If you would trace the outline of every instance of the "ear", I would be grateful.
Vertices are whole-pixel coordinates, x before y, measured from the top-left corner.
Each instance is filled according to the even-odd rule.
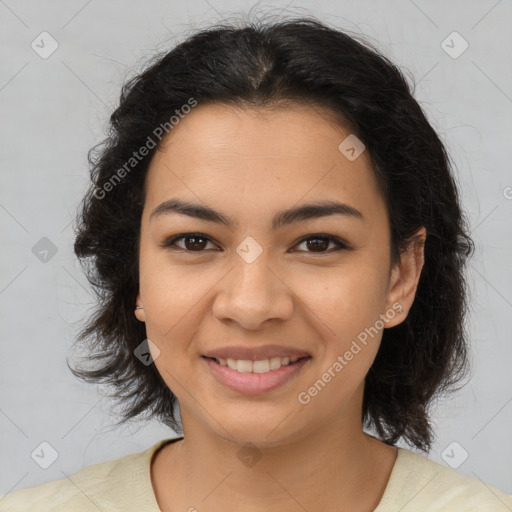
[[[136,308],[134,311],[136,317],[139,321],[144,322],[145,322],[145,316],[144,309],[142,308]],[[137,295],[136,302],[135,306],[142,306],[142,302],[140,296],[140,291]]]
[[[386,328],[392,327],[399,324],[404,321],[413,303],[424,262],[424,248],[426,237],[426,229],[422,226],[412,237],[406,250],[401,254],[400,259],[392,269],[389,284],[386,311],[391,309],[400,311],[393,318],[386,322]]]

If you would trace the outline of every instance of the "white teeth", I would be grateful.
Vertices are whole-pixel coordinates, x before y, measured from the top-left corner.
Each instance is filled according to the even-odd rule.
[[[272,370],[276,370],[283,366],[285,366],[298,360],[300,357],[291,358],[287,357],[271,357],[273,358],[255,361],[247,360],[226,359],[218,358],[217,361],[221,366],[227,366],[232,369],[243,373],[247,373],[251,372],[256,373],[266,373]]]
[[[280,368],[281,366],[281,358],[279,357],[273,357],[269,359],[269,364],[270,370],[275,370]]]
[[[267,360],[255,361],[253,362],[252,367],[252,371],[255,373],[265,373],[270,371],[270,364],[268,358]]]
[[[236,363],[236,370],[240,372],[251,372],[252,370],[253,365],[251,361],[245,360],[237,360]]]

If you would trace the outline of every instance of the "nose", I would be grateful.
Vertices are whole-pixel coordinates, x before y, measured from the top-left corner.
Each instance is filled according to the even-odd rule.
[[[293,293],[290,287],[278,273],[270,266],[264,252],[255,261],[249,262],[235,254],[233,268],[219,284],[219,291],[212,305],[212,315],[220,321],[226,321],[231,320],[247,330],[257,330],[267,322],[271,320],[281,321],[289,319],[293,313]]]

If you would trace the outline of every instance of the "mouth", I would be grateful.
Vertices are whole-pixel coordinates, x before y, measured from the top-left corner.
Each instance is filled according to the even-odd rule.
[[[299,374],[312,358],[310,355],[297,358],[279,357],[256,361],[246,360],[223,359],[205,356],[201,356],[209,368],[211,373],[217,382],[238,393],[253,395],[269,392],[280,387],[289,382]]]
[[[239,359],[227,359],[204,356],[200,357],[211,360],[220,366],[227,367],[241,373],[251,373],[262,374],[278,370],[283,367],[293,365],[299,361],[312,358],[311,356],[293,357],[274,357],[255,361]]]

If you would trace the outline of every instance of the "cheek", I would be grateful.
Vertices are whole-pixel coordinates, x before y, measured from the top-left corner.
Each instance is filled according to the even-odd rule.
[[[180,328],[180,324],[186,323],[188,313],[194,304],[197,304],[209,288],[208,280],[198,279],[199,272],[198,267],[172,264],[165,252],[158,249],[154,250],[146,246],[142,248],[140,256],[140,290],[145,309],[146,329],[152,331],[154,336],[161,338],[167,336],[174,336],[174,332]]]
[[[311,311],[325,324],[326,335],[340,340],[357,334],[360,330],[373,325],[381,313],[386,299],[386,274],[381,266],[374,263],[362,264],[358,262],[354,262],[349,265],[325,269],[312,268],[307,272],[303,272],[294,278],[293,291],[307,307]]]
[[[310,317],[315,324],[314,330],[324,339],[318,347],[321,351],[320,356],[318,377],[322,382],[329,383],[327,392],[322,394],[322,401],[340,403],[350,395],[364,379],[377,354],[382,336],[382,327],[380,319],[385,302],[386,276],[381,266],[374,263],[364,264],[360,263],[332,269],[320,279],[302,278],[299,292],[306,306],[316,314]]]
[[[316,346],[320,349],[317,372],[308,389],[302,390],[306,397],[314,398],[316,405],[314,410],[328,410],[342,406],[363,382],[377,354],[382,336],[382,327],[380,319],[385,296],[382,275],[376,266],[361,266],[334,272],[327,280],[320,283],[304,282],[302,297],[308,297],[304,301],[310,309],[314,311],[314,331],[322,335],[324,340]]]

